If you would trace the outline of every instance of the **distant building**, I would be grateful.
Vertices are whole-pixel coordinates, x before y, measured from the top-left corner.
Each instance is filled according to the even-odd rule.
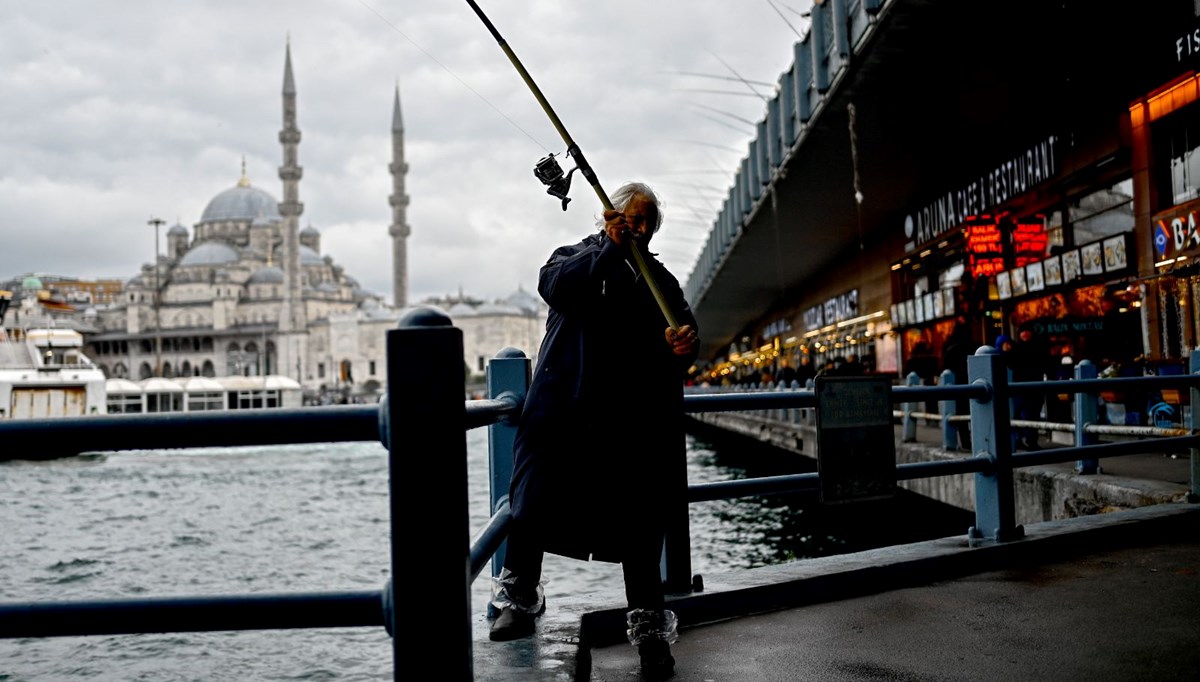
[[[299,130],[296,123],[296,92],[289,45],[285,53],[282,144],[282,201],[250,181],[243,162],[242,175],[234,185],[214,195],[191,228],[179,223],[164,231],[166,251],[130,279],[89,282],[72,278],[26,275],[5,285],[14,292],[15,325],[23,313],[27,322],[75,328],[86,336],[85,350],[110,379],[284,375],[300,383],[309,402],[373,398],[386,388],[386,333],[396,327],[407,298],[407,196],[404,183],[403,130],[398,87],[394,98],[392,127],[393,149],[390,235],[393,240],[393,293],[399,306],[388,306],[382,295],[366,291],[328,255],[322,254],[320,233],[312,224],[299,230],[301,168],[298,163]],[[509,345],[533,357],[544,332],[546,307],[537,296],[519,289],[510,296],[490,303],[460,295],[425,302],[442,308],[464,332],[464,362],[470,375],[481,375],[488,359]]]
[[[464,363],[469,373],[476,376],[484,375],[487,361],[508,346],[522,351],[531,359],[536,357],[545,329],[549,308],[540,297],[520,287],[505,298],[490,302],[468,298],[460,292],[457,297],[449,296],[438,299],[428,299],[426,303],[439,306],[463,332]]]

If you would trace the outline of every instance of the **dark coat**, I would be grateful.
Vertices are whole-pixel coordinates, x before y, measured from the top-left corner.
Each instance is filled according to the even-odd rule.
[[[633,543],[661,541],[669,502],[681,504],[686,487],[686,455],[682,406],[684,378],[695,357],[674,356],[664,336],[668,324],[653,294],[633,264],[632,256],[601,233],[594,233],[576,244],[557,248],[540,271],[538,291],[550,307],[545,334],[517,432],[510,502],[513,515],[534,533],[545,551],[577,558],[621,561]],[[676,278],[652,255],[645,255],[646,265],[680,326],[697,324]]]

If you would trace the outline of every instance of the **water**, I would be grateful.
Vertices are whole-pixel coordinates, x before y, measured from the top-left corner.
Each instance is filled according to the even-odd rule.
[[[163,451],[135,451],[41,462],[0,462],[0,602],[317,591],[362,591],[382,588],[389,574],[386,451],[374,443]],[[0,681],[107,680],[392,680],[391,641],[381,627],[334,629],[200,633],[0,640]],[[701,574],[965,532],[970,517],[905,496],[885,515],[870,507],[806,510],[784,498],[751,498],[691,505],[692,571]],[[693,483],[795,471],[795,458],[773,458],[689,436],[689,481]],[[571,560],[549,555],[545,565],[548,600],[621,581],[619,565]],[[486,430],[476,429],[468,433],[471,533],[482,528],[488,516]],[[472,588],[472,613],[483,614],[489,590],[486,570]]]

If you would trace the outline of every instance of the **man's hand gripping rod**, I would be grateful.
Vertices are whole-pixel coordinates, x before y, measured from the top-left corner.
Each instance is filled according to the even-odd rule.
[[[474,0],[466,0],[495,39],[512,64],[517,70],[547,115],[567,146],[567,154],[574,159],[578,169],[593,188],[606,210],[614,210],[613,204],[600,185],[592,169],[552,108],[515,54]],[[678,331],[679,326],[656,281],[650,272],[636,240],[630,239],[629,244],[638,268],[654,296],[671,329]],[[565,211],[567,201],[565,196],[560,196]],[[565,195],[565,187],[561,193]]]

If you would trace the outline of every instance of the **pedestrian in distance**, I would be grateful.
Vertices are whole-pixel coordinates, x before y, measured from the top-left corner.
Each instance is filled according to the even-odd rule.
[[[621,563],[627,606],[627,635],[638,648],[643,676],[654,678],[670,677],[675,667],[669,644],[677,638],[676,615],[665,608],[665,589],[659,568],[669,516],[687,513],[683,382],[698,353],[697,324],[677,279],[646,248],[664,219],[655,192],[644,183],[627,183],[611,196],[615,210],[605,211],[599,230],[577,243],[556,248],[540,270],[538,290],[550,308],[544,337],[515,438],[513,477],[510,490],[511,522],[502,570],[493,583],[493,604],[499,611],[490,631],[490,639],[504,641],[532,635],[546,606],[541,578],[544,554]],[[635,242],[662,296],[677,317],[678,327],[669,326],[630,249]]]

